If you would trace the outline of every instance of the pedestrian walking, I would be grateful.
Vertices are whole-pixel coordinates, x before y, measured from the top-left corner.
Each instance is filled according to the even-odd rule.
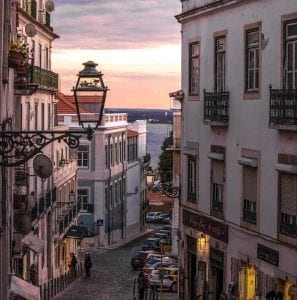
[[[70,270],[71,276],[76,277],[77,277],[77,261],[76,257],[72,251],[70,254],[70,257],[68,265]]]
[[[90,270],[92,266],[92,263],[91,258],[88,252],[87,254],[86,252],[85,257],[84,264],[85,272],[87,277],[90,277]]]
[[[144,276],[144,273],[141,271],[139,274],[137,279],[138,287],[139,296],[139,300],[144,300],[144,295],[146,287],[146,280]]]

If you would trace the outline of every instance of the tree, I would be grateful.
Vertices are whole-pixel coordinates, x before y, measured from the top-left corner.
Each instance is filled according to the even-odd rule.
[[[173,144],[173,134],[172,130],[169,136],[170,137],[165,138],[161,147],[161,153],[159,157],[159,164],[158,168],[160,176],[160,180],[162,185],[166,185],[172,181],[173,161],[173,156],[172,151],[168,150],[167,149],[171,147]]]

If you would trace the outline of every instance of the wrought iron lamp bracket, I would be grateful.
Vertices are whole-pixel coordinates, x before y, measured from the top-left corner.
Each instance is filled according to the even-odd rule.
[[[82,134],[86,133],[82,130],[78,131],[8,131],[2,130],[0,133],[0,155],[2,159],[0,162],[0,166],[7,167],[13,167],[18,166],[23,164],[40,152],[42,152],[42,149],[54,141],[64,142],[71,148],[77,148],[79,145],[79,140]],[[89,130],[87,132],[88,138],[92,135]]]
[[[179,198],[181,193],[181,191],[180,187],[175,187],[171,184],[169,183],[165,183],[167,184],[162,184],[161,189],[157,189],[151,186],[150,188],[152,192],[157,193],[155,192],[160,192],[170,198]]]

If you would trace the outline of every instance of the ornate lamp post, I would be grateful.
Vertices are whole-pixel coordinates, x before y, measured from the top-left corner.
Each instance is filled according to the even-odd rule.
[[[101,123],[105,103],[106,95],[108,90],[104,83],[102,78],[103,74],[96,69],[97,64],[91,61],[84,63],[85,67],[78,75],[77,84],[73,89],[78,119],[79,123],[84,130],[59,131],[13,131],[9,130],[13,122],[12,118],[4,122],[0,125],[0,166],[7,167],[15,167],[23,164],[40,152],[45,147],[54,141],[65,142],[71,148],[77,148],[79,145],[79,140],[82,134],[86,134],[88,139],[92,139],[93,132]],[[92,108],[92,113],[87,113],[85,106],[85,101],[86,97],[92,97],[94,104]]]

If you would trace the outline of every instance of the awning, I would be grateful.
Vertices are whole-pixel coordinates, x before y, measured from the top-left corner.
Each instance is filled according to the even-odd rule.
[[[208,158],[222,161],[224,160],[224,154],[222,153],[211,152],[208,154]]]
[[[255,167],[253,168],[257,167],[257,159],[251,158],[240,157],[242,158],[238,159],[238,163],[242,165],[250,166],[251,167]]]
[[[45,242],[41,239],[31,233],[27,235],[22,239],[22,243],[25,247],[26,246],[36,253],[39,253],[44,247]]]
[[[14,275],[11,275],[10,280],[10,292],[12,292],[26,299],[35,300],[40,300],[40,291],[39,287],[36,286]]]
[[[66,237],[77,239],[80,239],[84,237],[88,236],[88,231],[87,227],[75,226],[71,226],[67,233],[66,232]]]
[[[297,174],[297,165],[287,164],[276,164],[276,170],[282,172],[288,173],[291,174]]]

